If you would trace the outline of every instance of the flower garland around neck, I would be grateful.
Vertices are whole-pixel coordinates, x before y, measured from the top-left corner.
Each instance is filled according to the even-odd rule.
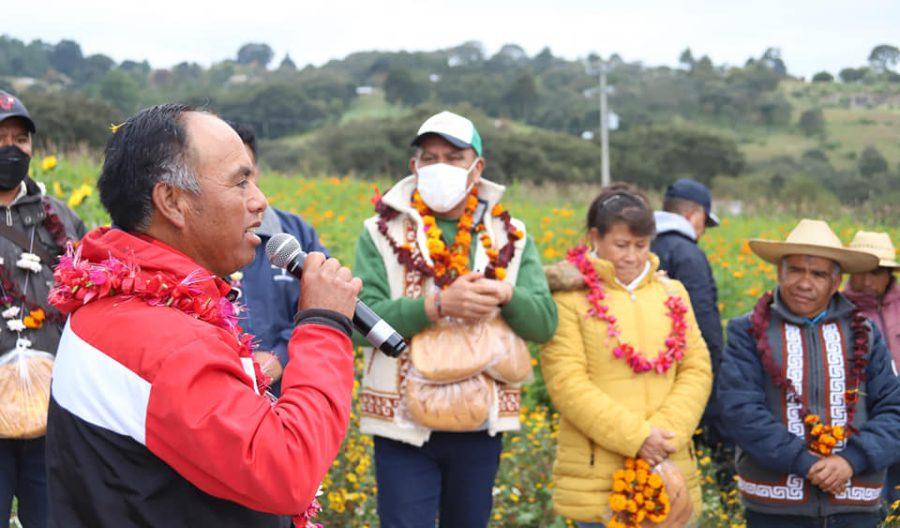
[[[617,359],[622,359],[638,374],[652,371],[663,375],[674,365],[680,362],[684,358],[686,347],[686,336],[687,324],[685,319],[687,308],[683,300],[678,295],[670,295],[664,303],[672,323],[670,332],[664,343],[665,348],[659,351],[655,358],[651,359],[628,343],[621,342],[620,337],[621,331],[617,325],[617,318],[610,313],[609,307],[603,303],[606,297],[603,281],[598,275],[594,266],[588,258],[588,247],[580,246],[570,250],[567,255],[567,260],[579,270],[588,288],[587,299],[591,306],[586,316],[604,321],[607,325],[607,336],[616,342],[612,353]]]
[[[0,258],[0,302],[1,316],[7,321],[6,325],[11,331],[20,332],[26,329],[36,330],[41,328],[45,322],[61,325],[65,323],[67,317],[56,310],[47,310],[40,305],[28,299],[26,294],[20,291],[11,278],[4,262]],[[64,225],[54,210],[50,200],[45,196],[41,196],[41,202],[43,213],[42,225],[53,238],[55,244],[59,250],[65,250],[69,241]],[[23,252],[16,263],[17,267],[32,273],[39,273],[43,267],[39,256],[30,252]]]
[[[785,397],[789,402],[799,406],[799,414],[808,433],[808,446],[809,450],[824,456],[830,455],[836,445],[849,437],[858,430],[853,426],[853,422],[859,397],[859,387],[865,380],[865,369],[868,363],[867,359],[869,336],[869,327],[864,316],[858,308],[853,310],[850,324],[853,334],[853,354],[843,399],[847,416],[846,426],[824,424],[819,416],[811,413],[791,380],[784,375],[780,366],[775,363],[767,334],[771,318],[771,307],[774,297],[773,292],[768,292],[759,299],[751,314],[749,334],[756,340],[756,347],[763,367],[777,388],[785,391]]]
[[[141,267],[130,258],[123,260],[111,255],[101,262],[91,262],[81,257],[81,245],[76,250],[71,243],[54,271],[55,287],[49,292],[49,302],[63,314],[71,313],[78,307],[103,298],[120,297],[124,300],[135,298],[154,306],[172,307],[190,316],[226,330],[239,342],[241,358],[253,358],[253,336],[242,331],[238,321],[239,308],[224,296],[215,300],[203,291],[202,284],[216,281],[213,276],[199,268],[181,280],[158,272],[149,276],[141,273]],[[262,371],[258,363],[252,361],[259,391],[264,394],[271,380]]]
[[[422,218],[425,230],[427,249],[434,265],[429,265],[420,253],[414,253],[412,246],[408,243],[400,244],[390,236],[387,223],[397,217],[401,213],[385,204],[379,197],[375,204],[376,211],[379,215],[377,225],[380,233],[385,237],[400,263],[408,269],[417,271],[427,277],[432,277],[439,288],[447,288],[459,277],[469,272],[472,237],[473,229],[486,251],[488,258],[488,264],[484,272],[487,278],[501,280],[506,278],[507,268],[515,253],[515,243],[525,235],[513,225],[511,215],[499,203],[491,209],[491,216],[500,219],[503,223],[507,243],[499,249],[493,249],[491,238],[485,233],[486,229],[483,221],[476,226],[474,217],[478,206],[478,191],[476,185],[467,196],[463,213],[458,221],[455,239],[448,249],[434,212],[425,204],[418,191],[413,192],[411,203]]]

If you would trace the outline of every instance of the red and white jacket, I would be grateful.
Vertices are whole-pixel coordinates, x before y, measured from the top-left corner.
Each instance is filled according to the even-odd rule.
[[[99,528],[141,526],[290,527],[290,517],[304,513],[339,449],[348,427],[354,371],[348,321],[339,313],[316,311],[294,328],[288,349],[290,360],[282,378],[282,395],[275,403],[257,392],[252,370],[241,363],[239,343],[230,332],[169,307],[150,305],[138,299],[111,297],[85,304],[71,315],[60,342],[53,376],[47,439],[47,462],[51,526]],[[99,229],[87,234],[82,243],[82,258],[98,262],[112,255],[122,259],[131,256],[146,274],[160,272],[182,279],[200,267],[191,259],[160,242],[116,229]],[[214,302],[229,291],[228,285],[218,279],[202,287]]]

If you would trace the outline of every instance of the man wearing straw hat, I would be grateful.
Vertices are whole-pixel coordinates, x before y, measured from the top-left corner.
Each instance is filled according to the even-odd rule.
[[[892,354],[895,368],[900,368],[900,288],[895,275],[900,266],[897,260],[894,245],[887,233],[858,231],[848,247],[871,253],[879,258],[879,267],[870,271],[851,275],[849,282],[843,293],[852,302],[871,320],[878,326]],[[888,471],[886,497],[890,503],[900,499],[900,464],[891,467]]]
[[[894,373],[889,353],[879,330],[838,291],[842,273],[862,273],[878,267],[878,258],[866,252],[844,248],[835,233],[822,221],[802,220],[784,241],[750,240],[750,248],[762,259],[778,266],[778,287],[760,299],[751,313],[731,320],[727,328],[728,342],[724,353],[719,394],[723,409],[723,419],[738,447],[737,458],[738,484],[749,528],[761,526],[768,528],[819,526],[864,528],[877,526],[886,468],[900,450],[900,383]]]

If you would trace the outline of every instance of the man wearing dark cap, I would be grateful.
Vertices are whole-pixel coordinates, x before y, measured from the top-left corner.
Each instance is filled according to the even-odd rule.
[[[46,427],[46,402],[40,416],[32,416],[22,403],[22,396],[35,393],[23,382],[22,373],[29,371],[37,357],[51,358],[56,349],[66,318],[47,304],[48,292],[53,283],[53,266],[64,249],[66,240],[79,240],[85,231],[83,223],[65,204],[45,194],[44,187],[27,176],[32,153],[32,135],[37,129],[25,106],[13,95],[0,90],[0,307],[4,320],[0,322],[0,368],[10,370],[1,372],[4,390],[0,395],[0,519],[9,519],[13,496],[18,498],[18,520],[26,528],[47,526],[47,483],[44,459],[44,431]],[[35,425],[27,428],[15,425],[27,416]],[[48,379],[47,386],[36,387],[38,392],[49,393]],[[36,351],[47,353],[36,356]]]
[[[688,292],[702,335],[708,346],[716,383],[723,345],[723,334],[718,305],[717,289],[708,260],[698,243],[707,228],[718,226],[719,220],[711,210],[711,193],[704,184],[689,179],[680,179],[669,186],[664,197],[663,210],[655,213],[657,236],[650,249],[659,257],[661,267],[670,277],[683,283]],[[704,430],[704,436],[710,445],[720,444],[724,439],[723,434],[716,426],[718,411],[714,395],[709,402],[701,426]],[[715,385],[712,394],[716,394]]]

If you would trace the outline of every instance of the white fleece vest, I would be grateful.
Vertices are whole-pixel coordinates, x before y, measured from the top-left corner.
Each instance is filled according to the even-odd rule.
[[[365,369],[360,396],[361,432],[376,435],[419,446],[423,445],[430,437],[431,430],[397,417],[402,398],[401,389],[410,360],[407,352],[397,359],[367,347],[365,353]],[[396,184],[383,198],[384,203],[402,213],[388,223],[388,234],[399,244],[407,243],[416,248],[429,265],[433,264],[428,251],[422,218],[410,204],[415,187],[415,176],[408,176]],[[417,298],[435,291],[433,280],[399,264],[390,244],[377,228],[378,216],[365,220],[365,226],[383,259],[392,299],[404,297]],[[495,382],[493,400],[488,421],[481,427],[492,435],[502,431],[519,430],[520,386]],[[505,190],[504,186],[481,179],[478,188],[479,199],[487,202],[485,217],[485,232],[493,242],[495,250],[506,243],[503,221],[491,216],[490,211],[499,201]],[[508,265],[505,282],[515,285],[526,241],[524,235],[515,245],[514,257]],[[478,238],[473,236],[476,252],[472,270],[483,271],[489,262],[486,252]],[[514,226],[525,234],[525,224],[513,218]]]

